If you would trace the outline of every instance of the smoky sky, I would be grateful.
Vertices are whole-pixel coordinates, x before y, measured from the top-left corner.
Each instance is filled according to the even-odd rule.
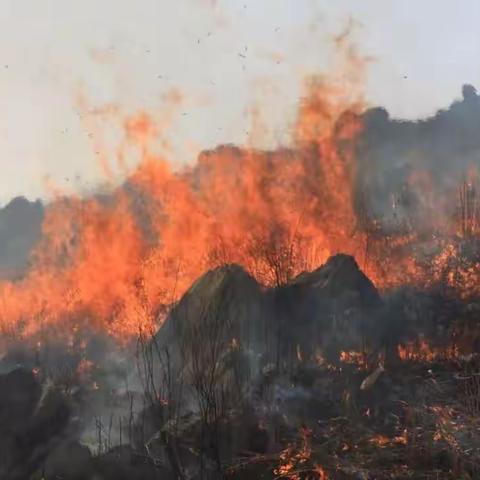
[[[362,196],[367,204],[370,214],[386,223],[393,220],[394,215],[415,217],[421,216],[427,195],[434,204],[427,207],[436,209],[438,214],[451,214],[455,207],[456,193],[463,182],[471,180],[471,170],[480,166],[480,98],[472,85],[464,85],[459,100],[453,102],[448,109],[439,110],[431,117],[416,121],[406,121],[393,118],[385,108],[373,108],[363,113],[363,131],[359,138],[357,147],[358,177],[356,187],[358,196]],[[446,208],[453,210],[449,212],[439,211]]]
[[[351,39],[359,54],[370,59],[362,89],[368,105],[384,105],[395,116],[410,119],[432,114],[437,108],[451,102],[463,81],[478,85],[480,74],[476,60],[480,55],[480,38],[477,32],[480,18],[480,3],[476,0],[451,1],[423,0],[412,7],[411,2],[375,0],[298,1],[286,0],[175,0],[115,0],[66,2],[61,0],[4,0],[0,5],[2,40],[0,44],[0,86],[2,90],[2,114],[0,118],[0,163],[3,174],[0,201],[3,206],[15,195],[52,199],[50,187],[80,194],[95,189],[106,180],[97,153],[101,142],[117,185],[125,179],[125,172],[116,164],[116,152],[117,128],[107,119],[78,110],[79,97],[87,102],[87,109],[95,110],[114,105],[121,109],[121,119],[145,110],[167,126],[164,133],[173,151],[167,152],[177,165],[192,164],[199,151],[223,143],[241,144],[250,139],[253,112],[267,128],[254,138],[256,147],[267,148],[288,142],[288,128],[295,115],[305,78],[314,74],[336,75],[339,58],[336,43],[331,41],[355,23]],[[173,88],[182,91],[184,103],[173,113],[164,99]],[[137,159],[129,158],[129,166],[138,164]]]

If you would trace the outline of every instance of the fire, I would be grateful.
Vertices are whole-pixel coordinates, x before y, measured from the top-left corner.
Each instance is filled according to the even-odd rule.
[[[435,347],[431,345],[423,339],[418,340],[420,341],[415,341],[407,342],[398,346],[398,351],[399,357],[403,360],[413,361],[432,362],[438,360],[454,359],[458,357],[459,353],[455,347],[449,346],[441,348],[442,347]]]
[[[328,476],[326,472],[321,466],[317,465],[315,468],[315,472],[318,476],[318,479],[321,480],[328,480],[329,477]]]
[[[351,351],[341,351],[340,354],[340,361],[346,363],[357,365],[359,367],[364,368],[366,365],[366,356],[363,352]]]
[[[292,146],[269,151],[224,146],[202,153],[195,165],[178,170],[172,168],[173,162],[152,152],[151,139],[159,130],[153,120],[145,113],[126,120],[124,145],[134,143],[142,160],[122,185],[102,197],[81,198],[77,197],[59,198],[48,205],[43,226],[43,238],[32,254],[31,267],[23,279],[0,282],[0,327],[4,336],[37,337],[47,333],[73,343],[83,330],[104,332],[122,341],[129,341],[141,331],[155,330],[169,308],[205,270],[227,263],[240,263],[263,285],[282,285],[303,271],[318,268],[330,255],[341,252],[355,256],[366,273],[380,289],[407,283],[425,286],[441,280],[466,297],[479,292],[480,263],[465,262],[456,242],[445,241],[428,266],[416,260],[412,246],[418,237],[416,233],[380,234],[377,221],[360,208],[356,183],[358,173],[355,158],[355,145],[363,127],[359,114],[365,109],[361,96],[341,82],[329,84],[324,80],[314,79],[308,85],[293,129]],[[418,188],[434,188],[427,172],[421,172],[410,180]],[[472,235],[477,231],[465,206],[462,222],[464,234]],[[341,361],[361,361],[348,352]],[[399,355],[410,356],[406,345]]]
[[[371,443],[381,448],[383,448],[387,446],[391,443],[391,439],[385,436],[381,435],[373,436],[370,440]]]
[[[370,439],[370,443],[371,443],[380,448],[385,448],[394,445],[404,445],[408,444],[408,435],[406,430],[404,430],[401,435],[390,438],[383,435],[376,435]]]
[[[126,122],[126,138],[136,142],[143,157],[138,167],[130,175],[125,183],[104,198],[60,198],[48,206],[43,227],[43,237],[32,256],[31,268],[24,279],[0,283],[0,325],[4,334],[37,336],[46,331],[69,336],[84,329],[102,331],[126,341],[143,329],[155,329],[162,307],[174,303],[205,270],[226,263],[240,263],[262,283],[272,285],[284,283],[302,271],[317,267],[332,254],[340,251],[358,255],[363,248],[364,234],[356,229],[353,195],[355,172],[352,144],[361,127],[356,114],[358,106],[339,104],[323,83],[313,81],[301,106],[294,135],[294,147],[269,152],[225,146],[201,154],[196,165],[175,172],[168,160],[154,155],[147,147],[149,138],[156,130],[154,122],[145,115]]]
[[[278,467],[274,469],[274,474],[279,478],[285,478],[291,480],[299,480],[303,478],[310,478],[318,480],[328,480],[329,476],[324,468],[313,461],[312,456],[312,449],[310,443],[310,438],[312,434],[311,430],[307,428],[301,428],[299,432],[300,441],[300,445],[291,444],[284,450],[280,454],[280,462]]]

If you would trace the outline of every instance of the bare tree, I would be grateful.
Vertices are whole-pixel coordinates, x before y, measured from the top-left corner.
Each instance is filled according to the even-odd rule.
[[[174,377],[168,348],[160,348],[154,333],[145,334],[145,332],[140,332],[137,353],[137,367],[143,384],[145,404],[143,411],[141,434],[143,443],[148,455],[152,455],[150,448],[154,441],[159,440],[164,444],[170,466],[176,479],[183,480],[185,476],[177,445],[179,418],[181,410],[182,394],[184,382],[181,376]],[[156,425],[160,427],[153,435],[149,434],[145,439],[145,414],[146,410],[156,419]]]
[[[227,440],[222,429],[231,412],[240,405],[243,397],[242,389],[248,374],[248,365],[242,361],[242,352],[239,344],[236,317],[229,308],[232,301],[232,291],[227,285],[221,284],[217,294],[187,305],[180,320],[181,326],[181,333],[178,337],[180,345],[180,357],[186,373],[185,377],[192,388],[193,400],[198,410],[200,422],[200,478],[223,478],[222,452],[227,446]]]

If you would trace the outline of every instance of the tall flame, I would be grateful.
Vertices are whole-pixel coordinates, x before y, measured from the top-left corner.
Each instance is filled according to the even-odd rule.
[[[143,329],[155,328],[161,316],[162,308],[175,302],[204,270],[226,263],[240,263],[264,285],[282,284],[301,272],[318,266],[334,253],[342,252],[354,255],[377,286],[386,288],[406,281],[427,283],[446,275],[449,284],[456,286],[460,274],[462,283],[476,289],[478,268],[468,265],[456,270],[458,277],[452,277],[448,265],[457,255],[457,247],[447,243],[437,255],[428,270],[413,259],[410,248],[416,233],[378,236],[376,225],[362,210],[355,187],[358,172],[355,157],[356,140],[362,129],[361,117],[362,103],[354,96],[342,95],[342,90],[317,79],[309,82],[293,132],[293,146],[270,151],[224,146],[202,153],[195,165],[176,172],[169,161],[156,155],[148,148],[150,137],[156,131],[154,122],[145,114],[129,119],[125,124],[126,138],[138,146],[143,159],[123,184],[107,195],[88,198],[60,198],[47,206],[42,239],[33,253],[29,271],[21,280],[0,282],[0,326],[5,334],[36,337],[49,329],[49,334],[70,335],[85,328],[106,332],[119,339],[127,340]]]
[[[0,283],[0,322],[4,332],[26,335],[38,334],[54,325],[56,332],[70,332],[83,326],[104,331],[119,338],[127,338],[155,325],[160,307],[176,300],[204,270],[225,263],[240,263],[264,284],[282,284],[301,271],[318,266],[333,252],[344,251],[356,254],[362,246],[362,232],[355,232],[356,223],[352,195],[355,165],[350,146],[361,126],[355,113],[357,106],[339,105],[325,85],[319,81],[310,83],[308,95],[301,105],[295,132],[295,143],[293,148],[263,151],[225,146],[201,154],[196,165],[175,172],[168,161],[153,154],[146,147],[149,133],[155,131],[152,119],[143,114],[126,122],[127,137],[138,142],[143,158],[124,184],[105,197],[83,199],[70,197],[57,200],[47,207],[42,240],[35,250],[29,272],[22,280]]]

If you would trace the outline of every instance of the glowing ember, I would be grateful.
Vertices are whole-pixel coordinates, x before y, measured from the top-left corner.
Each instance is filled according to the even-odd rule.
[[[315,468],[315,472],[318,476],[319,480],[328,480],[329,477],[328,476],[326,472],[321,466],[317,465]]]
[[[399,445],[407,445],[408,441],[407,431],[405,429],[402,435],[391,438],[387,437],[383,435],[377,435],[371,438],[369,442],[380,448],[385,448],[396,444]]]
[[[361,352],[351,351],[342,351],[340,354],[340,361],[346,363],[353,364],[363,368],[364,367],[366,366],[366,361],[365,354]]]

